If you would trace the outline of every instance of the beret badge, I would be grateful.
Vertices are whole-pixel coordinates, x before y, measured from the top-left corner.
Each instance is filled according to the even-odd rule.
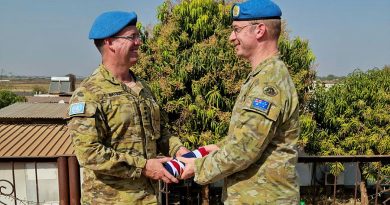
[[[234,5],[233,10],[232,8],[233,13],[232,11],[233,14],[233,17],[238,17],[240,13],[240,7],[238,5]]]

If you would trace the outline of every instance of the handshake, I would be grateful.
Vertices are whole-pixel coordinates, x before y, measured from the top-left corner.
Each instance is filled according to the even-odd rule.
[[[184,147],[180,148],[176,155],[177,158],[168,158],[170,157],[156,158],[148,159],[145,166],[142,170],[142,174],[148,178],[155,180],[161,180],[167,183],[179,183],[178,179],[186,179],[194,176],[194,162],[195,158],[199,158],[203,157],[212,152],[219,149],[219,146],[213,145],[206,145],[197,149],[193,151],[190,151]]]
[[[173,176],[177,178],[183,173],[185,166],[185,164],[177,159],[175,158],[167,162],[163,163],[164,168]],[[200,147],[197,149],[182,155],[182,157],[187,158],[201,158],[205,156],[209,153],[204,147]]]

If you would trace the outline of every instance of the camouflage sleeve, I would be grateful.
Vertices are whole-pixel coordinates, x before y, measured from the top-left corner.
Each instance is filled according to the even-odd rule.
[[[175,156],[176,152],[180,149],[179,148],[183,146],[179,137],[175,136],[169,131],[168,126],[168,118],[166,113],[165,112],[161,112],[161,137],[157,143],[159,150],[166,156]]]
[[[140,177],[142,170],[146,163],[146,159],[142,157],[132,156],[128,154],[119,152],[109,147],[104,146],[103,142],[106,131],[103,115],[99,104],[87,98],[88,94],[78,90],[72,98],[69,110],[69,118],[68,127],[74,145],[75,153],[80,164],[82,166],[100,173],[125,178],[133,178]]]
[[[226,137],[224,138],[220,141],[215,144],[219,147],[222,147],[225,143],[226,145],[227,139]]]
[[[214,182],[235,173],[245,169],[260,158],[263,152],[274,136],[278,122],[278,119],[280,111],[280,103],[270,103],[270,109],[267,113],[251,108],[252,101],[258,99],[255,97],[248,97],[245,102],[242,108],[237,111],[238,119],[234,119],[234,130],[230,132],[220,149],[203,158],[195,159],[195,181],[200,184],[206,184]]]

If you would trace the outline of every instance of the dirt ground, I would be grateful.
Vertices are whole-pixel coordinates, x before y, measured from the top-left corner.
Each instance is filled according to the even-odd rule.
[[[43,91],[42,93],[48,92],[50,83],[50,78],[29,78],[27,79],[3,79],[3,81],[0,81],[0,90],[8,90],[17,93],[24,93],[26,94],[31,93],[31,95],[34,95],[33,91]],[[77,79],[76,84],[76,89],[82,80]]]

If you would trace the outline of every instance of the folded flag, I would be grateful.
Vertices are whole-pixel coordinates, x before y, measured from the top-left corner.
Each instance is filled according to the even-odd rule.
[[[182,173],[184,171],[185,165],[184,163],[176,159],[173,159],[163,164],[163,165],[167,171],[175,177],[179,177]],[[194,150],[183,155],[182,156],[182,157],[189,158],[201,158],[207,155],[208,153],[204,147],[199,147],[198,149]]]

